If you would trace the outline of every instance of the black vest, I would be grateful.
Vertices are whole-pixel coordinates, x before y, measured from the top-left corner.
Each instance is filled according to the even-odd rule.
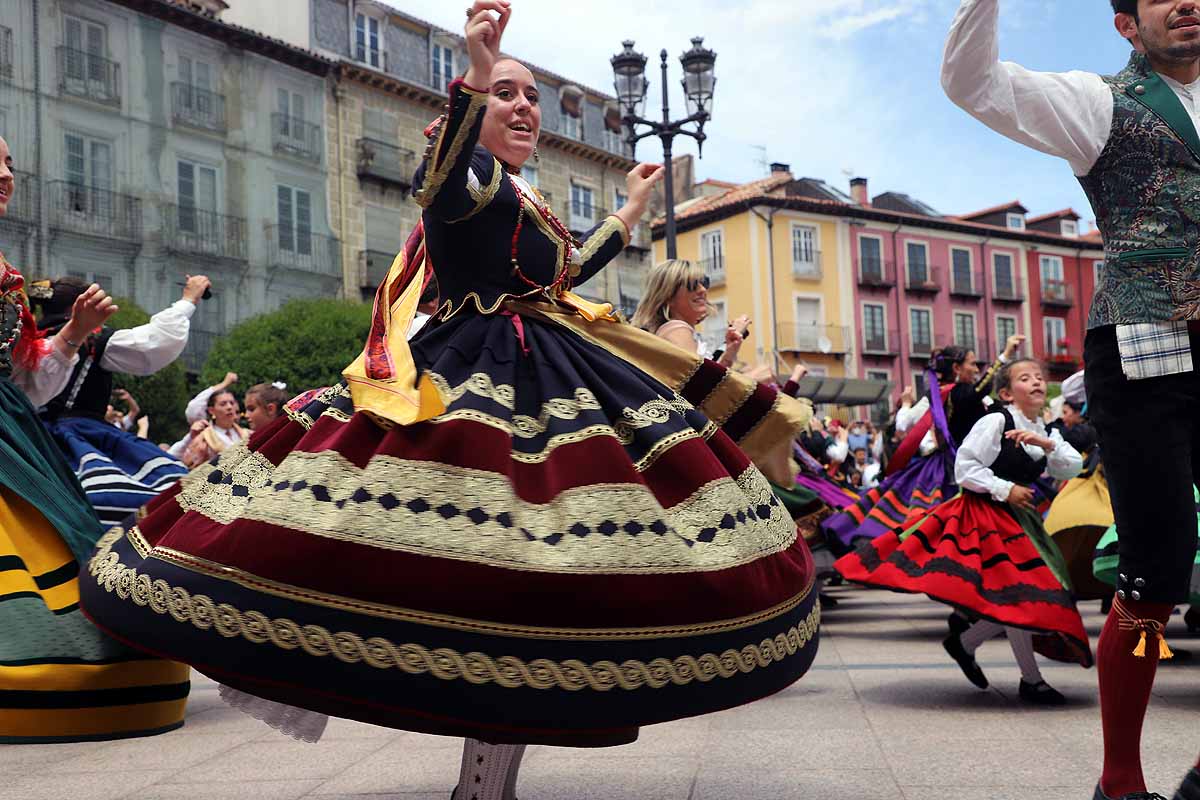
[[[1026,452],[1023,447],[1005,436],[1001,441],[1000,454],[990,467],[996,476],[1022,486],[1030,486],[1043,474],[1047,461],[1045,456],[1036,460]],[[1007,408],[1002,408],[995,412],[1003,415],[1005,420],[1004,430],[1005,434],[1016,429],[1014,418]]]
[[[86,416],[104,420],[110,403],[113,385],[113,374],[99,365],[115,330],[104,328],[99,333],[89,336],[79,352],[79,358],[65,390],[47,404],[42,412],[43,418],[50,420],[66,416]]]

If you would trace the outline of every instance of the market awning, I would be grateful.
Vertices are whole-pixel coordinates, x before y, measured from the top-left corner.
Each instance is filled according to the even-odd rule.
[[[798,396],[811,399],[815,403],[854,406],[871,405],[888,398],[892,389],[892,384],[886,381],[863,379],[822,377],[809,375],[799,382]]]

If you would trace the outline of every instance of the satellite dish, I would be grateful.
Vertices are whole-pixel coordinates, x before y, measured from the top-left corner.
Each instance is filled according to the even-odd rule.
[[[833,345],[830,339],[825,336],[821,336],[817,343],[819,351],[823,354],[827,354],[832,353]]]

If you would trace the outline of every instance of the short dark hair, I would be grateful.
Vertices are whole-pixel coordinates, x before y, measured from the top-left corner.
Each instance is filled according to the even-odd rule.
[[[1018,365],[1025,364],[1033,364],[1037,367],[1042,368],[1041,362],[1032,358],[1019,358],[1001,365],[994,380],[994,386],[997,396],[1003,389],[1011,389],[1012,381],[1012,373]]]
[[[1138,0],[1111,0],[1111,4],[1115,13],[1124,13],[1132,15],[1136,20],[1138,17]]]

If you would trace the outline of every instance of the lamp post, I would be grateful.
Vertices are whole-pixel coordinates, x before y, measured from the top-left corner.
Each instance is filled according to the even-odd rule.
[[[653,121],[642,117],[649,82],[644,75],[647,58],[634,50],[634,40],[623,41],[624,50],[611,59],[614,75],[614,85],[627,133],[626,142],[635,153],[638,140],[655,135],[662,141],[665,168],[666,236],[667,259],[677,258],[676,245],[672,156],[672,142],[676,135],[688,135],[696,140],[701,153],[706,136],[703,131],[704,124],[710,119],[715,81],[714,68],[716,53],[703,47],[703,37],[696,37],[691,40],[693,46],[679,58],[685,75],[682,81],[689,114],[684,120],[671,121],[668,102],[667,50],[660,51],[662,83],[662,121]],[[693,123],[697,126],[694,131],[685,127]],[[638,133],[638,125],[647,129]]]

